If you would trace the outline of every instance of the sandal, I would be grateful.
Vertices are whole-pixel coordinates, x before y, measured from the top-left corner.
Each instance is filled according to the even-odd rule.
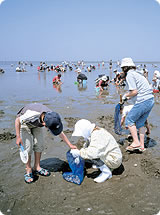
[[[34,174],[38,174],[42,176],[50,176],[51,173],[47,170],[43,168],[39,169],[41,170],[34,170]]]
[[[139,147],[141,148],[139,150],[142,152],[146,151],[146,148]]]
[[[138,150],[142,152],[142,150],[141,146],[137,146],[135,147],[131,145],[127,147],[126,150],[127,151],[134,152],[132,151]]]
[[[26,174],[24,175],[25,179],[24,179],[26,183],[30,184],[31,183],[34,181],[34,177],[32,173],[28,173],[30,174]],[[31,179],[32,179],[32,180],[31,181]]]

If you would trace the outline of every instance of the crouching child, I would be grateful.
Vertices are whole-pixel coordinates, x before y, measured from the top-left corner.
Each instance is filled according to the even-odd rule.
[[[115,139],[106,129],[102,128],[99,127],[89,121],[85,119],[80,119],[75,125],[74,131],[72,135],[73,136],[81,136],[87,140],[88,144],[84,145],[86,146],[80,149],[80,150],[76,149],[72,149],[71,152],[74,157],[79,156],[80,156],[84,159],[89,159],[93,161],[93,163],[98,160],[99,161],[96,166],[96,168],[100,169],[101,173],[98,177],[94,179],[95,182],[100,183],[112,177],[112,171],[120,166],[122,162],[122,154],[118,144]]]

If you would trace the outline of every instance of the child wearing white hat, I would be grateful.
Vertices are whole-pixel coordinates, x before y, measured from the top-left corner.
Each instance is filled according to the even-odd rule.
[[[154,77],[157,77],[155,78],[160,79],[160,72],[157,70],[155,70],[154,73]]]
[[[95,182],[100,183],[112,177],[112,170],[117,168],[121,165],[122,161],[122,154],[118,144],[114,138],[108,131],[103,128],[98,127],[93,123],[85,119],[81,119],[75,124],[75,128],[73,133],[72,136],[81,136],[89,141],[89,146],[86,148],[81,148],[80,150],[74,149],[71,150],[71,152],[74,157],[79,156],[80,156],[85,159],[91,159],[89,160],[100,159],[102,164],[102,165],[98,167],[101,171],[101,173],[98,177],[94,179]]]

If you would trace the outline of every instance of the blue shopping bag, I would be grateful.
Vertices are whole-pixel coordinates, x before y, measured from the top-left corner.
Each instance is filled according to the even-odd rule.
[[[114,130],[116,134],[121,135],[122,133],[122,128],[120,122],[121,122],[121,118],[120,111],[121,105],[119,104],[117,104],[115,108],[114,117]]]
[[[70,152],[70,149],[66,154],[67,159],[70,167],[72,171],[73,172],[67,172],[63,173],[63,177],[66,181],[74,183],[80,185],[82,182],[84,178],[84,166],[85,162],[84,159],[79,156],[75,158],[74,158]]]

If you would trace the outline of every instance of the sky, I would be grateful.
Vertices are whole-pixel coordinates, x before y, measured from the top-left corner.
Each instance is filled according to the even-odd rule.
[[[120,60],[125,57],[130,57],[136,61],[160,61],[160,0],[0,0],[0,61],[12,61],[16,60],[31,61],[57,61],[61,60],[72,61],[82,60],[87,61],[99,61]]]

